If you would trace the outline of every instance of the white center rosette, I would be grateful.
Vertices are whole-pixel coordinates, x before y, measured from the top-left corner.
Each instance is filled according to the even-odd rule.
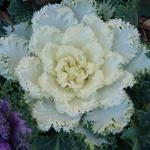
[[[37,120],[38,125],[41,130],[47,131],[53,126],[57,132],[61,129],[68,132],[73,129],[86,135],[88,140],[90,133],[85,131],[84,126],[88,126],[89,122],[91,124],[92,132],[104,135],[108,133],[119,133],[129,122],[134,110],[132,102],[124,91],[128,86],[132,87],[135,82],[133,73],[143,68],[139,65],[133,72],[132,66],[145,60],[146,63],[142,65],[148,69],[150,60],[144,55],[145,51],[141,46],[140,48],[138,31],[134,27],[120,19],[114,19],[104,23],[96,14],[96,10],[85,0],[82,1],[78,1],[73,4],[69,4],[65,1],[60,4],[48,5],[44,6],[41,10],[35,13],[32,20],[33,33],[29,42],[29,50],[32,56],[27,55],[20,60],[16,68],[16,75],[23,89],[34,99],[31,103],[32,111],[33,115]]]

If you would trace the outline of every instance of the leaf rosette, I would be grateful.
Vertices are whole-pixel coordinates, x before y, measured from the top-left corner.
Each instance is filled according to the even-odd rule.
[[[132,87],[135,82],[133,73],[149,66],[149,60],[144,53],[146,52],[146,48],[140,45],[139,33],[133,26],[119,19],[111,19],[106,22],[102,21],[96,14],[96,9],[92,5],[95,1],[89,3],[85,0],[72,3],[64,1],[61,4],[47,5],[37,12],[35,12],[32,21],[33,32],[27,47],[21,42],[16,45],[12,43],[10,38],[2,38],[0,44],[1,56],[7,56],[7,62],[11,61],[11,56],[6,54],[5,49],[9,49],[15,46],[15,51],[21,51],[20,48],[27,52],[26,56],[20,58],[15,64],[15,73],[11,72],[9,64],[2,69],[3,73],[7,67],[7,72],[16,77],[22,87],[31,97],[31,102],[32,114],[37,120],[39,128],[43,131],[47,131],[52,127],[57,131],[62,130],[68,132],[71,130],[85,134],[87,137],[87,141],[93,141],[93,137],[88,138],[90,134],[84,127],[90,124],[90,128],[93,133],[105,135],[109,133],[119,133],[128,124],[134,111],[133,104],[124,90],[128,86]],[[140,64],[144,59],[145,63],[135,68],[135,64]],[[10,42],[11,46],[5,42],[3,43],[4,39]],[[13,41],[17,38],[23,38],[14,36]],[[4,63],[3,58],[0,62]],[[103,139],[101,143],[105,142]]]

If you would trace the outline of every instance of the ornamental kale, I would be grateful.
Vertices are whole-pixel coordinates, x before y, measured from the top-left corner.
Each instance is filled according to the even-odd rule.
[[[137,72],[144,73],[146,68],[149,76],[150,67],[149,48],[145,44],[141,43],[140,35],[137,27],[141,14],[147,17],[147,13],[139,10],[142,5],[141,0],[115,0],[112,2],[108,0],[63,0],[58,4],[47,4],[40,9],[40,6],[30,0],[8,0],[10,5],[7,7],[7,11],[13,21],[15,30],[12,34],[10,27],[3,27],[0,40],[0,74],[7,79],[5,80],[14,82],[6,86],[10,85],[11,90],[5,90],[4,97],[0,96],[3,99],[7,99],[14,106],[13,109],[19,111],[22,115],[23,120],[19,118],[19,113],[10,110],[10,104],[2,100],[0,110],[0,150],[19,149],[44,150],[101,150],[105,149],[109,150],[120,150],[134,149],[138,150],[150,148],[150,130],[149,126],[150,122],[150,118],[149,89],[150,82],[139,81],[136,77]],[[28,138],[31,134],[31,130],[26,127],[24,119],[32,130],[32,141]],[[14,88],[21,90],[21,95],[19,92],[15,93]],[[14,98],[10,96],[13,92]],[[117,20],[116,16],[120,17]],[[3,88],[0,93],[6,88]],[[11,97],[12,99],[6,98]]]

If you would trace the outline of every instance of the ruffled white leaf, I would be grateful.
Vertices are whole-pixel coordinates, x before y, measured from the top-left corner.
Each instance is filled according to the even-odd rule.
[[[84,85],[83,88],[76,92],[76,95],[81,98],[88,98],[91,94],[96,93],[96,91],[104,85],[104,81],[103,83],[104,77],[103,72],[100,70],[96,70],[94,74],[93,75],[88,77],[88,79]]]
[[[98,133],[103,134],[113,133],[113,134],[121,132],[123,129],[129,122],[134,111],[133,107],[133,103],[131,102],[127,96],[123,99],[125,100],[118,106],[111,107],[106,109],[104,108],[100,108],[96,109],[91,112],[88,113],[85,117],[83,123],[85,124],[88,122],[86,121],[92,122],[92,130],[94,133]]]
[[[62,31],[64,31],[71,26],[76,25],[78,22],[76,18],[75,19],[73,11],[68,7],[64,6],[63,6],[59,4],[52,5],[50,4],[45,6],[39,11],[34,13],[34,15],[32,19],[33,26],[33,30],[36,31],[40,28],[39,27],[44,25],[53,26],[61,30]]]
[[[46,99],[42,101],[39,101],[33,105],[33,117],[37,119],[38,127],[43,131],[47,131],[52,127],[57,131],[59,132],[62,127],[63,129],[63,130],[67,132],[72,129],[74,128],[78,125],[80,118],[78,117],[71,117],[65,114],[62,114],[57,111],[53,102],[49,100]]]
[[[93,30],[99,42],[103,49],[110,50],[111,50],[114,40],[114,34],[113,32],[106,23],[104,23],[101,19],[96,16],[92,14],[84,16],[82,22],[86,25],[92,29],[92,32]]]
[[[32,36],[29,44],[30,50],[34,52],[34,53],[38,53],[39,54],[42,50],[45,47],[46,43],[55,43],[59,44],[61,40],[62,36],[62,32],[58,29],[57,28],[46,25],[44,25],[40,27],[39,28]]]
[[[25,38],[16,36],[16,35],[11,34],[10,36],[1,38],[0,41],[0,63],[3,65],[0,67],[0,71],[1,75],[2,75],[7,78],[11,78],[16,79],[15,70],[15,69],[17,66],[22,57],[27,56],[29,56],[28,47],[28,42]]]
[[[14,25],[14,29],[15,29],[13,32],[13,34],[15,34],[22,37],[23,35],[26,39],[30,39],[30,37],[33,32],[31,24],[28,22],[24,22],[26,23],[21,22],[20,24]],[[3,28],[6,30],[7,34],[8,35],[12,33],[12,28],[10,26],[8,27]]]
[[[85,26],[82,24],[78,24],[78,25],[68,28],[64,34],[62,40],[62,44],[68,45],[72,45],[77,48],[82,49],[83,46],[88,43],[92,42],[97,41],[97,40],[94,33],[89,27]]]
[[[125,97],[126,97],[126,92],[125,94],[124,88],[131,87],[135,84],[135,81],[133,75],[131,73],[125,72],[122,76],[122,77],[111,85],[107,86],[106,86],[102,89],[99,90],[98,93],[99,104],[101,108],[108,109],[106,108],[116,106],[118,105],[119,108],[119,104],[123,102]]]
[[[41,75],[43,71],[43,67],[41,63],[37,58],[33,57],[23,57],[19,63],[19,64],[16,69],[16,73],[19,80],[20,84],[25,91],[30,93],[33,98],[42,98],[44,94],[42,92],[38,83],[39,78]]]
[[[65,113],[69,116],[74,117],[80,115],[81,115],[86,112],[88,112],[98,107],[98,103],[96,95],[96,93],[93,94],[87,98],[86,99],[82,99],[77,97],[74,98],[70,101],[65,101],[65,100],[63,101],[55,100],[55,105],[57,109],[60,113]]]
[[[99,67],[103,64],[104,60],[104,54],[103,50],[101,46],[98,42],[94,41],[96,42],[91,42],[84,45],[82,51],[84,52],[84,56],[85,55],[88,62],[92,62],[93,63]]]
[[[144,73],[145,68],[148,70],[150,70],[150,58],[147,57],[146,54],[148,52],[148,48],[145,46],[141,46],[141,51],[137,54],[135,58],[132,58],[134,59],[130,61],[130,62],[125,69],[130,72],[134,74],[135,73],[139,71],[143,71]]]
[[[62,88],[56,81],[56,79],[51,76],[52,75],[45,72],[40,76],[39,80],[39,84],[43,92],[47,93],[47,96],[45,97],[50,98],[52,97],[55,101],[66,102],[64,101],[69,101],[74,98],[74,94],[69,90],[65,88]]]
[[[114,35],[115,41],[113,42],[112,51],[116,52],[123,56],[124,60],[124,63],[128,63],[132,58],[134,58],[139,49],[138,47],[139,45],[139,35],[138,30],[133,27],[133,26],[128,23],[125,22],[120,19],[111,19],[113,20],[109,20],[108,25],[113,29],[114,33]]]
[[[39,57],[41,58],[43,64],[44,70],[44,71],[48,73],[55,74],[53,68],[56,64],[56,60],[55,59],[57,50],[58,52],[59,47],[58,45],[51,43],[46,43],[45,46],[41,51],[41,53],[39,53]]]
[[[63,0],[62,3],[63,4],[64,4],[71,8],[73,11],[75,15],[75,16],[78,20],[80,22],[85,15],[92,14],[96,15],[96,9],[93,8],[92,5],[96,5],[94,1],[92,0],[74,0],[72,1],[68,0],[70,1]]]
[[[76,126],[78,127],[74,129],[75,134],[76,133],[80,133],[85,136],[85,143],[89,146],[90,150],[94,150],[95,146],[101,146],[101,144],[107,143],[106,140],[101,138],[97,137],[90,132],[89,133],[88,129],[86,129],[79,125],[80,126]]]
[[[78,49],[71,44],[72,45],[68,44],[69,45],[65,44],[60,46],[58,51],[56,53],[56,60],[58,61],[62,59],[63,58],[68,57],[66,56],[71,56],[75,58],[75,59],[79,59],[78,58],[80,55],[82,57],[83,55],[84,59],[82,62],[82,64],[86,64],[86,58],[84,57],[84,53],[79,49]]]
[[[121,65],[123,62],[123,57],[120,55],[116,53],[109,51],[111,52],[108,52],[105,56],[104,63],[101,67],[100,69],[101,69],[104,75],[104,83],[105,85],[109,85],[111,84],[119,78],[120,78],[123,73],[123,71]]]

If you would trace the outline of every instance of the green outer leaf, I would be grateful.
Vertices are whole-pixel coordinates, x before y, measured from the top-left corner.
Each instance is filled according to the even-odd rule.
[[[129,88],[126,91],[129,95],[133,102],[135,107],[135,113],[132,119],[132,123],[130,124],[129,128],[124,131],[118,139],[119,143],[121,141],[127,148],[123,150],[126,150],[130,149],[135,150],[146,150],[150,149],[150,71],[149,73],[146,69],[145,72],[146,73],[139,72],[137,73],[136,78],[137,83],[131,88],[133,89]],[[122,150],[123,149],[120,149],[118,150]]]
[[[22,0],[14,0],[16,1],[11,1],[9,7],[7,9],[9,14],[10,14],[14,17],[13,20],[18,23],[23,22],[25,22],[31,20],[32,16],[34,12],[40,9],[40,6],[37,6],[35,5],[31,2],[27,1],[23,2]]]
[[[123,5],[121,4],[116,10],[116,16],[122,18],[123,18],[123,20],[127,21],[136,26],[138,25],[138,21],[139,17],[138,15],[140,0],[129,0]]]
[[[150,149],[150,132],[148,132],[148,134],[140,137],[140,140],[142,144],[143,148],[143,149],[148,150],[146,149]]]
[[[59,142],[59,136],[55,135],[56,136],[51,137],[53,136],[49,137],[41,136],[36,137],[35,141],[34,142],[32,145],[31,150],[59,150],[59,145],[60,147]]]
[[[90,150],[84,142],[84,137],[80,134],[75,134],[74,132],[68,133],[70,134],[61,131],[58,133],[52,129],[48,132],[42,133],[38,136],[35,139],[32,144],[31,150],[82,150]]]
[[[150,104],[150,74],[146,69],[144,73],[140,72],[138,72],[136,76],[135,77],[135,78],[137,82],[134,86],[134,87],[131,88],[127,88],[126,91],[129,95],[134,104],[135,109],[140,110],[142,110],[145,105],[147,106],[149,102]]]
[[[21,0],[17,0],[15,1],[10,3],[10,4],[8,8],[8,12],[11,14],[15,14],[14,15],[18,13],[22,13],[26,12],[30,14],[32,14],[34,10],[31,4],[27,2],[26,3]]]
[[[138,136],[139,137],[141,135],[141,131],[139,127],[134,123],[131,123],[131,124],[128,130],[125,130],[122,134],[120,138],[124,140],[127,144],[131,146],[132,150],[141,150],[142,148],[139,142]]]
[[[139,18],[142,16],[149,17],[150,15],[150,3],[146,2],[148,3],[145,3],[144,0],[127,0],[127,2],[123,2],[123,1],[117,4],[116,5],[116,16],[122,18],[123,18],[123,20],[127,21],[136,26],[136,28],[139,22]]]
[[[139,114],[138,118],[140,121],[140,125],[143,127],[148,126],[150,129],[150,105],[149,103],[147,110],[147,112],[140,111]]]
[[[143,149],[148,150],[146,149],[150,149],[150,102],[148,105],[143,107],[144,110],[143,111],[139,111],[138,118],[140,122],[139,123],[139,124],[144,130],[143,134],[141,135],[139,139],[140,139],[141,143],[142,143]]]

